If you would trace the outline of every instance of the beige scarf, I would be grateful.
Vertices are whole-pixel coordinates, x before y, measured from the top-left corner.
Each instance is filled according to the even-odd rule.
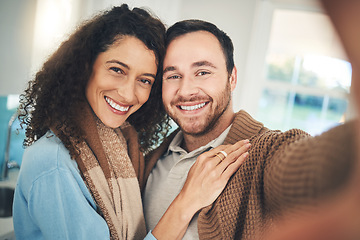
[[[135,171],[128,154],[126,141],[120,129],[113,129],[105,126],[100,120],[96,118],[88,104],[82,111],[81,118],[82,123],[81,126],[85,133],[85,140],[76,146],[80,149],[80,155],[75,159],[81,172],[84,180],[97,204],[102,215],[106,221],[110,231],[111,239],[143,239],[146,233],[139,183]],[[125,128],[128,123],[125,123],[121,128]]]

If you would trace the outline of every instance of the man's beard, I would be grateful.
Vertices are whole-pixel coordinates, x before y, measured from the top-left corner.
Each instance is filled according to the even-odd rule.
[[[205,123],[201,126],[195,127],[191,127],[191,129],[187,129],[186,124],[182,124],[182,122],[186,123],[194,121],[194,122],[199,121],[197,118],[191,118],[186,120],[182,120],[175,115],[171,114],[171,113],[166,107],[166,111],[167,111],[169,115],[185,134],[193,136],[197,136],[197,137],[205,135],[215,128],[219,123],[219,120],[224,113],[228,108],[230,104],[231,98],[231,87],[229,82],[227,80],[227,83],[225,89],[221,92],[218,104],[215,109],[213,114],[207,116]],[[213,103],[213,99],[211,97],[210,99],[210,103]]]

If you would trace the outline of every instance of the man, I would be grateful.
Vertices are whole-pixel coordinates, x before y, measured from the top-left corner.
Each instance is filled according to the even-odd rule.
[[[352,127],[346,125],[315,138],[300,130],[294,129],[284,132],[269,130],[244,111],[233,113],[231,94],[236,85],[237,77],[233,59],[233,46],[230,38],[213,24],[198,20],[188,20],[174,24],[167,32],[167,51],[163,65],[163,103],[169,115],[179,126],[180,130],[175,131],[159,148],[148,156],[146,170],[147,183],[144,192],[144,209],[148,230],[153,229],[169,205],[180,191],[190,168],[201,153],[222,144],[232,144],[244,139],[249,139],[252,145],[247,159],[229,181],[224,190],[215,202],[194,216],[185,234],[183,239],[252,239],[263,229],[271,225],[272,221],[286,213],[299,211],[309,204],[313,205],[322,197],[331,193],[344,183],[351,167],[351,163],[354,158],[351,150]],[[339,144],[348,141],[349,145]]]

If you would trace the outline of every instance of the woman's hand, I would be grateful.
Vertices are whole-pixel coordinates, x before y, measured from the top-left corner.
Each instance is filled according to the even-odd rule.
[[[248,155],[248,151],[250,144],[248,140],[242,140],[233,145],[222,145],[200,155],[194,164],[190,169],[187,179],[182,189],[177,198],[181,198],[187,208],[193,208],[190,212],[194,214],[200,209],[209,205],[215,201],[225,187],[230,177],[236,172]],[[225,155],[219,151],[225,152]]]
[[[187,228],[189,223],[196,212],[214,202],[223,190],[231,176],[237,171],[248,155],[248,151],[250,144],[248,140],[244,140],[238,142],[233,145],[222,145],[200,155],[194,164],[190,169],[185,183],[181,191],[169,207],[166,212],[152,232],[157,239],[181,239]]]

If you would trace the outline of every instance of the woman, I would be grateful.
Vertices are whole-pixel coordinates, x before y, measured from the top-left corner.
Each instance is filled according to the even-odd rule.
[[[157,74],[164,54],[164,37],[165,29],[162,23],[143,10],[136,8],[129,10],[126,4],[100,15],[82,25],[48,60],[21,97],[20,118],[27,127],[25,145],[29,146],[25,151],[14,199],[14,221],[15,235],[19,239],[143,239],[146,234],[140,194],[144,167],[142,152],[148,152],[168,131],[168,118],[163,109],[161,99],[161,82]],[[187,182],[187,186],[159,223],[155,232],[160,235],[167,231],[182,234],[183,228],[179,229],[179,221],[184,227],[191,219],[180,220],[177,214],[192,216],[196,211],[214,201],[225,185],[230,176],[219,184],[214,184],[220,177],[209,174],[198,176],[198,172],[221,168],[221,173],[237,168],[243,159],[240,155],[245,150],[235,151],[235,147],[221,147],[202,156],[212,165],[204,170],[202,166],[193,169]],[[226,150],[231,157],[225,158],[220,165],[215,151]],[[204,192],[204,201],[194,200],[199,192]],[[188,208],[184,209],[186,203]]]

